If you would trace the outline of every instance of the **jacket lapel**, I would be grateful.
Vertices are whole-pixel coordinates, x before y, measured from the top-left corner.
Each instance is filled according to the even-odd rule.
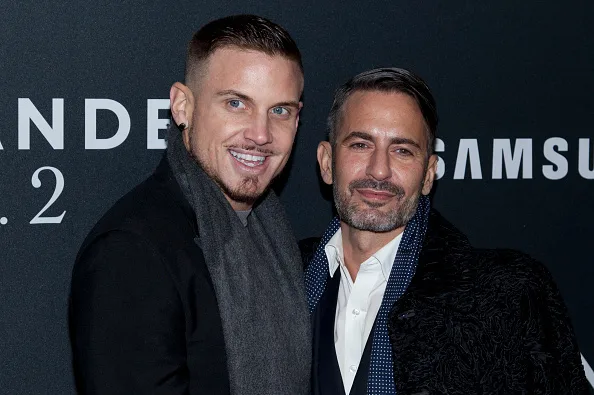
[[[334,332],[337,301],[341,275],[339,267],[333,275],[334,276],[328,279],[325,291],[319,301],[313,317],[313,351],[312,374],[312,387],[314,395],[344,395],[344,388],[336,353],[334,342]]]

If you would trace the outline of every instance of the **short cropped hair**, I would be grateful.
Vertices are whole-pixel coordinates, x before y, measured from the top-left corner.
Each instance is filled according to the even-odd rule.
[[[258,51],[272,56],[279,55],[296,62],[303,74],[303,67],[300,52],[295,42],[286,30],[279,25],[265,18],[253,15],[237,15],[226,17],[209,22],[196,32],[189,43],[186,57],[185,76],[186,84],[192,84],[201,72],[201,67],[210,55],[220,48],[227,47],[236,47],[240,49]]]
[[[329,141],[334,148],[336,141],[336,132],[341,121],[344,104],[351,95],[358,91],[376,91],[389,93],[396,92],[408,95],[414,99],[419,107],[427,127],[428,145],[428,155],[433,154],[434,144],[438,122],[438,118],[435,100],[427,84],[418,76],[407,70],[399,68],[379,68],[360,73],[348,81],[335,92],[334,99],[327,121]]]

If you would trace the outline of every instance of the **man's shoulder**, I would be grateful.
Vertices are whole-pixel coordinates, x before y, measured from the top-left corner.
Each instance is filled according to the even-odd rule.
[[[92,229],[81,247],[81,252],[87,246],[95,242],[104,235],[115,232],[144,240],[152,244],[158,244],[162,242],[170,242],[174,243],[181,238],[194,237],[196,232],[195,219],[193,212],[185,200],[177,184],[174,179],[155,173],[118,200],[102,217]]]
[[[549,271],[544,264],[536,260],[527,254],[520,251],[509,249],[473,249],[470,262],[475,268],[474,272],[478,280],[486,286],[497,287],[505,291],[516,293],[550,288],[555,285]]]
[[[437,212],[433,210],[431,216],[427,236],[423,250],[423,260],[430,270],[447,272],[450,278],[469,279],[474,282],[484,280],[487,286],[491,284],[514,287],[523,284],[552,282],[549,272],[545,266],[528,255],[518,250],[497,248],[498,249],[476,248],[471,245],[466,236]]]
[[[426,267],[420,270],[423,278],[435,283],[435,290],[473,290],[468,295],[483,295],[490,298],[518,299],[527,294],[538,294],[543,295],[552,292],[556,292],[556,286],[550,273],[545,265],[523,252],[511,249],[487,249],[471,247],[462,253],[444,254],[442,261],[432,269]]]
[[[125,229],[131,231],[144,231],[151,228],[166,226],[171,223],[176,223],[181,219],[187,219],[187,215],[171,188],[170,183],[164,183],[156,179],[153,175],[130,191],[116,202],[105,214],[99,221],[97,225],[100,229],[106,229],[114,228]]]

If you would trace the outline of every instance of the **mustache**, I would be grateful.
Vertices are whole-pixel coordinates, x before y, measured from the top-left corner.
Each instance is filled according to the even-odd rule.
[[[241,149],[247,151],[252,151],[268,155],[272,155],[276,154],[276,152],[271,150],[259,147],[255,145],[231,145],[226,147],[228,148],[226,149],[234,149],[232,148]]]
[[[362,188],[378,190],[379,191],[386,191],[391,193],[395,195],[399,198],[404,197],[405,193],[404,189],[400,186],[395,184],[388,181],[378,181],[370,179],[358,179],[360,180],[355,180],[349,183],[349,189],[351,193],[356,189]]]

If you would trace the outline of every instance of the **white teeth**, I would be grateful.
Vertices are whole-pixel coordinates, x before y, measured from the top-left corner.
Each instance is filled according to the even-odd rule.
[[[252,167],[263,164],[265,157],[263,156],[258,156],[240,153],[230,150],[230,153],[238,160],[242,163],[248,166]]]

